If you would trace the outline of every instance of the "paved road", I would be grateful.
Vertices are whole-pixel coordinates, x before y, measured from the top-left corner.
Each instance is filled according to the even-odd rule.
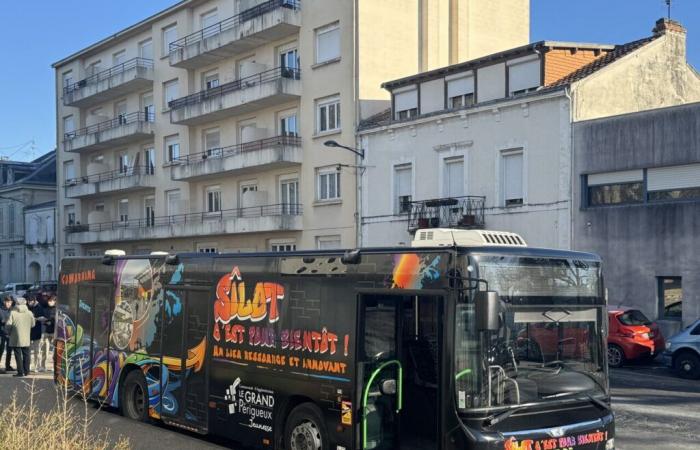
[[[688,450],[700,448],[700,382],[680,379],[661,366],[639,366],[611,371],[611,387],[613,395],[613,408],[616,414],[617,426],[616,442],[618,450]],[[191,449],[214,449],[233,448],[230,442],[214,440],[161,425],[157,426],[139,423],[125,419],[113,411],[107,410],[98,411],[93,409],[96,414],[93,425],[95,431],[109,429],[110,436],[128,436],[134,449],[166,448],[170,450]],[[0,375],[0,404],[5,403],[16,389],[20,398],[26,398],[29,384],[33,380],[39,393],[39,404],[48,409],[55,405],[56,397],[50,375],[43,374],[20,380],[9,375]]]
[[[695,450],[700,448],[700,381],[685,380],[677,377],[667,369],[659,365],[652,366],[634,366],[611,371],[611,387],[613,398],[613,409],[616,415],[616,446],[618,450]]]

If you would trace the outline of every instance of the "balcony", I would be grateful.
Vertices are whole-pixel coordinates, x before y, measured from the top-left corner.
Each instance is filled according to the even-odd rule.
[[[152,86],[153,80],[153,60],[140,58],[135,58],[100,72],[63,88],[63,105],[83,108],[106,102],[120,97],[127,93],[142,90]]]
[[[302,163],[301,138],[294,136],[279,136],[271,138],[220,148],[192,154],[175,159],[171,168],[171,179],[178,181],[195,181],[206,176],[229,174],[229,175],[250,173],[272,169],[288,167]]]
[[[300,70],[291,68],[278,68],[269,70],[187,96],[169,102],[171,124],[196,125],[234,115],[242,114],[290,101],[299,98],[301,94]]]
[[[135,112],[119,116],[111,120],[99,123],[68,133],[64,134],[64,149],[69,152],[73,152],[102,149],[118,146],[153,138],[153,129],[154,113]]]
[[[408,231],[413,234],[417,229],[431,228],[484,229],[485,222],[484,215],[485,197],[479,196],[467,196],[463,197],[444,198],[402,203],[402,210],[408,212]]]
[[[232,17],[198,31],[175,41],[169,45],[169,61],[171,66],[190,69],[194,69],[208,65],[220,60],[284,38],[298,33],[301,25],[300,0],[269,0]]]
[[[175,237],[193,237],[281,231],[302,231],[302,206],[298,204],[277,204],[224,210],[210,213],[206,212],[101,223],[68,226],[64,229],[68,234],[67,240],[69,244],[108,243],[119,241],[131,241],[151,239],[171,239]]]
[[[67,180],[64,186],[67,198],[83,198],[117,192],[121,193],[131,191],[154,189],[157,182],[154,172],[154,166],[137,166],[119,170],[115,170]]]

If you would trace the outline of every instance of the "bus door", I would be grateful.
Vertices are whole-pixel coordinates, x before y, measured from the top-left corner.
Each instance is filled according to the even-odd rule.
[[[166,288],[162,322],[163,326],[161,378],[161,416],[164,422],[185,427],[201,433],[206,433],[208,429],[208,391],[207,374],[208,366],[205,362],[209,312],[208,287],[188,285],[187,287],[174,286]]]
[[[439,321],[443,305],[440,297],[428,296],[404,296],[377,294],[361,295],[360,308],[359,342],[360,370],[362,384],[360,390],[360,449],[439,449],[439,378],[441,330]]]
[[[113,373],[114,356],[110,355],[109,344],[111,325],[111,318],[113,294],[113,289],[112,285],[96,285],[94,288],[94,298],[92,318],[93,318],[92,325],[94,332],[92,336],[93,340],[92,349],[92,372],[91,381],[92,396],[101,401],[106,400],[110,389]]]
[[[67,373],[72,387],[86,396],[91,396],[91,385],[93,361],[93,319],[95,287],[93,284],[85,284],[79,285],[78,291],[75,338],[75,351],[73,351],[70,358],[67,362]]]

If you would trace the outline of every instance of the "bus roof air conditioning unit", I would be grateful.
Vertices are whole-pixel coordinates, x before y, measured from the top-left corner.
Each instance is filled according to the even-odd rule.
[[[420,229],[416,231],[415,237],[412,243],[412,247],[451,247],[455,245],[473,247],[494,246],[525,247],[528,245],[521,236],[515,233],[499,231],[480,230],[444,229],[438,228],[436,229]]]
[[[109,249],[104,252],[104,256],[118,257],[122,256],[126,256],[126,252],[124,250],[116,249]]]

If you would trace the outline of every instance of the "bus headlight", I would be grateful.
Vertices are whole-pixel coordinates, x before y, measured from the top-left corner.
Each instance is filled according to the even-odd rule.
[[[606,441],[605,450],[614,450],[615,448],[614,442],[614,438],[612,438]]]

